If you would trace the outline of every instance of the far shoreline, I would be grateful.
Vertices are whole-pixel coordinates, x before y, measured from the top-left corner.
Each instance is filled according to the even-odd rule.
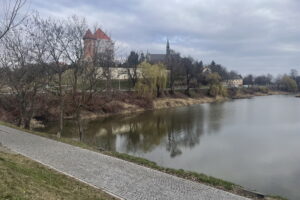
[[[99,118],[103,118],[120,115],[127,115],[149,111],[153,111],[173,108],[177,108],[203,104],[223,102],[240,99],[250,99],[256,97],[262,96],[279,95],[296,95],[296,97],[300,97],[300,94],[294,93],[275,90],[271,90],[267,92],[269,93],[256,92],[252,94],[240,94],[232,96],[224,97],[220,96],[214,97],[207,96],[192,98],[194,97],[180,97],[182,98],[167,97],[157,98],[153,100],[153,108],[150,109],[138,108],[135,106],[130,104],[122,103],[125,109],[119,112],[115,113],[105,113],[85,112],[82,113],[82,120],[91,120]],[[66,120],[74,120],[74,116],[65,117]]]

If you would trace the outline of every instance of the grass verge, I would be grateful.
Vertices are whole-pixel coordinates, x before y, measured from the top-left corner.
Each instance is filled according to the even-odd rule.
[[[47,134],[47,133],[25,130],[21,128],[11,124],[0,121],[0,125],[6,126],[30,133],[65,143],[86,149],[94,151],[101,153],[137,164],[143,166],[160,171],[182,178],[190,180],[212,186],[216,188],[246,197],[254,199],[275,200],[286,200],[285,198],[278,196],[272,196],[264,195],[246,190],[240,186],[230,182],[203,174],[189,171],[186,171],[182,169],[175,169],[162,167],[157,165],[156,163],[143,158],[137,157],[122,153],[117,152],[107,151],[100,150],[88,145],[81,142],[66,138],[58,138],[54,135]]]
[[[24,157],[20,155],[10,153],[6,151],[0,151],[0,199],[11,200],[39,199],[56,200],[60,199],[69,200],[81,199],[102,200],[109,200],[116,199],[103,192],[60,173],[59,173],[40,164]]]

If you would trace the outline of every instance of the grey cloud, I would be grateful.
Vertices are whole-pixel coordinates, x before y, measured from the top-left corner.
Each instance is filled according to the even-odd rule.
[[[174,49],[185,55],[189,55],[208,63],[213,59],[231,69],[236,70],[244,74],[251,73],[282,73],[287,72],[292,68],[300,69],[299,62],[300,30],[299,21],[300,15],[299,11],[300,7],[299,1],[295,0],[193,0],[186,1],[182,0],[109,0],[98,0],[85,1],[75,0],[71,1],[65,0],[52,0],[51,2],[32,0],[32,6],[40,11],[42,15],[52,15],[61,17],[75,14],[86,17],[91,25],[97,22],[120,44],[120,51],[124,54],[131,49],[156,52],[163,52],[165,48],[165,42],[168,37]]]

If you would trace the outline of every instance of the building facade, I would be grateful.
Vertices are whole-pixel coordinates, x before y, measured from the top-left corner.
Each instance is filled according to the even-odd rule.
[[[176,54],[176,52],[170,48],[169,40],[167,40],[166,49],[166,53],[164,54],[155,54],[147,53],[146,56],[146,61],[152,64],[162,63],[166,63],[168,62],[168,58],[172,57],[171,56]]]
[[[109,55],[113,57],[114,55],[114,43],[109,36],[108,36],[99,28],[95,31],[94,35],[90,30],[87,30],[87,31],[83,38],[84,44],[84,60],[92,60],[96,57],[95,56],[103,54],[111,54]]]
[[[243,87],[243,78],[240,76],[236,77],[231,79],[229,79],[224,82],[223,83],[224,86],[231,87]]]

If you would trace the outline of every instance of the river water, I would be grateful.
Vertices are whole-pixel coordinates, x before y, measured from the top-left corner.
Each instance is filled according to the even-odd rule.
[[[85,133],[83,136],[82,141],[90,145],[145,158],[155,162],[159,165],[172,168],[189,170],[209,175],[236,183],[246,188],[267,194],[281,195],[290,199],[300,199],[300,99],[293,96],[267,96],[250,99],[236,100],[220,103],[205,104],[157,111],[149,111],[142,113],[124,116],[116,116],[84,122]],[[71,138],[78,139],[75,122],[67,121],[64,136]],[[49,123],[43,131],[55,133],[57,129],[57,123]]]

